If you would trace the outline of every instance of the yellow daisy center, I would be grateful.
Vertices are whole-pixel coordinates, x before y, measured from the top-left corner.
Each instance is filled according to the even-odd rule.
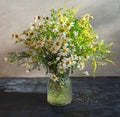
[[[69,65],[70,63],[70,61],[66,61],[66,65]]]
[[[57,49],[54,47],[52,47],[51,50],[54,51]]]
[[[65,48],[63,49],[62,50],[63,53],[67,52],[67,49]]]
[[[60,31],[61,32],[62,32],[66,31],[62,28]]]
[[[66,44],[67,43],[65,39],[63,42],[63,44]]]
[[[67,26],[70,26],[70,22],[67,22]]]
[[[55,45],[58,46],[60,45],[60,42],[56,42]]]

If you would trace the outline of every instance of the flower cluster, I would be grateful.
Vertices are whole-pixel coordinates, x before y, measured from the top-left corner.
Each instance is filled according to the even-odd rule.
[[[55,81],[59,80],[58,76],[62,74],[73,72],[73,70],[77,68],[85,74],[88,75],[88,71],[84,71],[86,65],[86,61],[90,60],[93,64],[93,70],[94,74],[97,66],[98,65],[103,65],[107,63],[105,62],[112,62],[112,61],[108,59],[110,53],[111,55],[111,51],[109,51],[109,47],[113,44],[105,45],[103,40],[97,40],[98,37],[90,23],[91,19],[93,18],[90,14],[86,14],[80,17],[81,18],[76,18],[75,15],[76,8],[69,9],[63,8],[60,9],[56,10],[52,9],[51,12],[51,16],[49,17],[45,17],[37,16],[34,18],[34,22],[31,24],[29,28],[22,32],[22,34],[12,34],[12,37],[16,39],[16,43],[23,43],[26,47],[27,48],[23,51],[19,52],[15,52],[9,53],[9,55],[7,59],[10,63],[16,63],[23,64],[29,71],[33,69],[37,69],[40,70],[40,68],[41,64],[45,66],[47,71],[47,73],[51,73],[50,78],[54,80]]]

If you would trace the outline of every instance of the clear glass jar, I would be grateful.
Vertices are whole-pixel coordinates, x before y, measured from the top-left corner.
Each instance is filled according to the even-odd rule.
[[[69,78],[70,77],[65,75],[65,77],[59,77],[59,80],[58,81],[54,81],[51,79],[48,80],[47,89],[47,100],[49,104],[57,106],[63,106],[71,103],[72,99],[72,88],[71,79]]]

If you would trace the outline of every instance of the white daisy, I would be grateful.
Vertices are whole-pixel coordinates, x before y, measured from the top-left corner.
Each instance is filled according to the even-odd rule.
[[[59,63],[57,67],[58,67],[58,71],[59,70],[63,69],[63,63]]]
[[[59,55],[62,56],[67,56],[70,51],[69,48],[64,47],[64,48],[61,49]]]
[[[74,60],[78,60],[78,56],[76,55],[71,55],[71,59]]]
[[[62,63],[63,69],[67,69],[67,68],[71,67],[71,58],[63,58]]]
[[[71,65],[71,61],[69,60],[65,61],[63,63],[63,69],[66,69],[70,67]]]
[[[82,58],[81,56],[78,56],[78,57],[79,62]]]
[[[60,31],[58,29],[58,27],[57,27],[52,30],[52,31],[56,33],[56,32]]]
[[[32,26],[30,28],[33,32],[35,28],[36,27]]]
[[[65,22],[69,21],[68,20],[67,16],[65,19]]]
[[[55,82],[59,80],[57,76],[53,74],[52,75],[51,73],[50,78]]]
[[[46,38],[39,38],[41,39],[37,41],[36,48],[43,47],[45,43]]]
[[[38,25],[40,24],[40,18],[39,20],[37,15],[34,19],[35,24]]]
[[[57,53],[58,50],[56,46],[52,46],[50,49],[51,52],[53,53]]]
[[[58,48],[60,48],[62,43],[62,40],[58,39],[57,38],[53,45],[57,47]]]
[[[62,34],[62,38],[65,39],[66,39],[66,32],[63,32]]]
[[[66,41],[69,42],[73,39],[70,38],[66,38]]]
[[[77,62],[75,60],[71,60],[71,64],[72,66],[76,65]]]
[[[31,23],[30,26],[30,30],[33,31],[35,30],[37,25],[35,24],[37,23]]]
[[[51,53],[57,53],[60,48],[62,43],[60,39],[59,41],[58,38],[54,43],[50,50],[53,52]]]
[[[81,70],[84,70],[85,66],[85,64],[81,62],[81,63],[78,64],[77,67],[78,68]]]
[[[62,74],[66,72],[66,69],[63,69],[62,63],[59,63],[57,67],[57,69],[58,73]]]
[[[25,66],[28,71],[29,69],[30,71],[31,67],[29,63],[26,63],[22,65]]]
[[[68,29],[69,29],[74,26],[74,22],[71,22],[69,26],[68,25]]]
[[[68,45],[67,40],[63,40],[62,44],[63,44],[64,47],[67,47]]]
[[[58,67],[58,71],[61,72],[65,72],[70,66],[71,68],[71,58],[64,58],[63,57],[62,62],[59,63],[57,67]]]

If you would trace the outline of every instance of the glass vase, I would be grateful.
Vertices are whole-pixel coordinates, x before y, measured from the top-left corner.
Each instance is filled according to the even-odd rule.
[[[58,81],[54,81],[51,79],[48,80],[47,89],[47,100],[49,104],[56,106],[63,106],[71,103],[72,99],[72,86],[71,81],[69,77],[70,76],[60,76]]]

